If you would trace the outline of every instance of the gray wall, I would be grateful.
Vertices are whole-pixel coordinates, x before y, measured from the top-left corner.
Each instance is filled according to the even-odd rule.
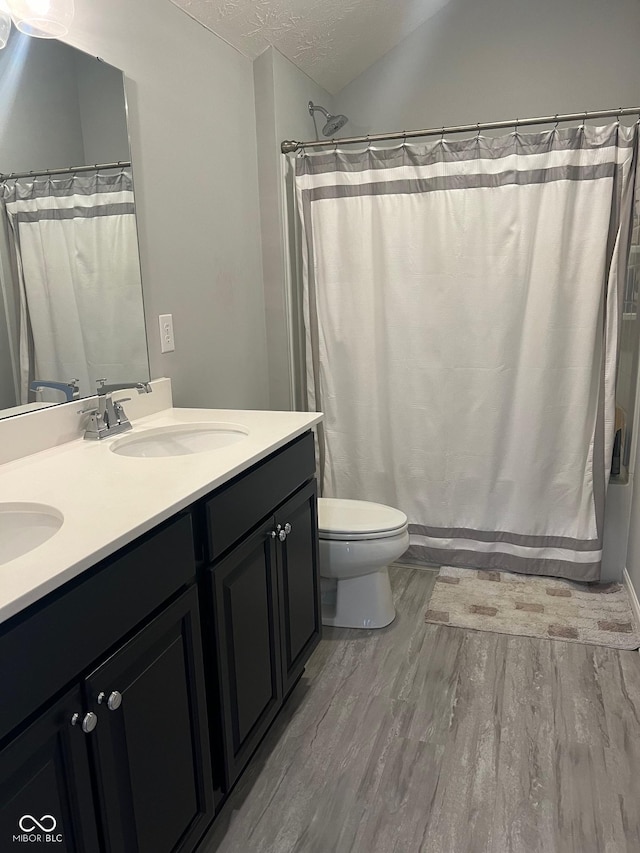
[[[640,62],[637,55],[640,41],[640,3],[633,0],[491,0],[452,0],[438,13],[335,96],[335,108],[351,117],[351,130],[365,133],[442,126],[625,106],[637,106],[640,99]]]
[[[296,350],[300,345],[297,323],[290,321],[297,313],[297,305],[289,302],[290,297],[295,301],[296,293],[287,289],[289,256],[285,241],[287,222],[291,224],[293,219],[291,181],[287,179],[287,161],[280,152],[280,142],[285,139],[310,139],[314,137],[314,126],[307,107],[309,99],[331,111],[333,107],[333,98],[274,48],[270,48],[254,61],[262,242],[269,377],[269,406],[276,409],[290,409],[296,407],[292,386],[291,346]],[[324,123],[323,116],[318,121]]]
[[[250,408],[266,407],[268,400],[258,198],[256,135],[252,63],[170,3],[151,0],[86,0],[76,5],[76,15],[69,43],[125,71],[145,305],[152,377],[168,376],[173,380],[175,405]],[[176,352],[160,354],[157,316],[161,313],[173,313]]]
[[[84,156],[84,164],[95,164],[126,160],[130,158],[124,92],[124,83],[121,71],[82,53],[76,53],[75,58],[76,78]]]
[[[637,46],[640,42],[640,4],[635,0],[535,0],[483,0],[482,4],[468,0],[452,0],[438,13],[334,97],[335,109],[350,116],[351,133],[368,133],[472,123],[638,105],[640,101],[640,65]],[[640,495],[636,495],[632,512],[633,478],[627,486],[611,485],[607,508],[603,570],[604,578],[619,578],[626,562],[640,593]],[[630,529],[632,539],[627,557],[627,534]]]

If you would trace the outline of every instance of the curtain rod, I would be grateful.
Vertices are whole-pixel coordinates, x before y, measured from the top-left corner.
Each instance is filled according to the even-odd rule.
[[[417,130],[405,131],[321,140],[314,140],[303,142],[286,140],[281,143],[281,150],[282,154],[288,154],[307,147],[332,147],[337,145],[370,143],[380,141],[400,139],[406,140],[410,138],[497,129],[545,124],[573,121],[585,121],[591,119],[626,116],[640,114],[640,107],[567,114],[559,114],[533,118],[487,123],[483,123]]]
[[[51,175],[58,175],[97,170],[102,170],[127,167],[131,167],[131,161],[120,161],[116,162],[107,163],[55,169],[45,169],[37,171],[20,172],[0,174],[0,180],[3,181],[10,179],[16,179],[26,177],[37,177]]]

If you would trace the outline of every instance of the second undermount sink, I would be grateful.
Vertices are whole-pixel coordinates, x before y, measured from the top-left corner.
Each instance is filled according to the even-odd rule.
[[[138,434],[133,433],[113,443],[110,447],[111,451],[122,456],[141,458],[171,457],[194,454],[223,448],[238,442],[247,437],[249,431],[241,425],[223,423],[202,423],[198,424],[187,424],[150,429]]]
[[[22,556],[38,547],[52,537],[62,526],[64,518],[62,514],[53,507],[41,504],[25,502],[0,503],[0,565]]]

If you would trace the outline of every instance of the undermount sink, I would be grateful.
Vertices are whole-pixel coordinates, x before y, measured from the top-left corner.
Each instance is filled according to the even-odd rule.
[[[138,434],[132,434],[113,443],[110,447],[111,451],[122,456],[145,458],[170,457],[200,453],[220,449],[236,443],[247,437],[249,431],[241,425],[221,423],[207,423],[203,424],[188,424],[150,429]]]
[[[64,519],[62,514],[51,506],[36,503],[18,502],[14,503],[0,503],[0,565],[6,563],[31,551],[50,539],[61,527]]]

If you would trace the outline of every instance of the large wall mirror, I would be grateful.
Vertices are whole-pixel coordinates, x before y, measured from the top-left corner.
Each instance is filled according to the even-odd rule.
[[[123,80],[121,71],[57,41],[28,38],[14,31],[0,58],[0,418],[20,414],[33,409],[95,394],[97,381],[105,377],[109,384],[149,379],[149,373]]]

